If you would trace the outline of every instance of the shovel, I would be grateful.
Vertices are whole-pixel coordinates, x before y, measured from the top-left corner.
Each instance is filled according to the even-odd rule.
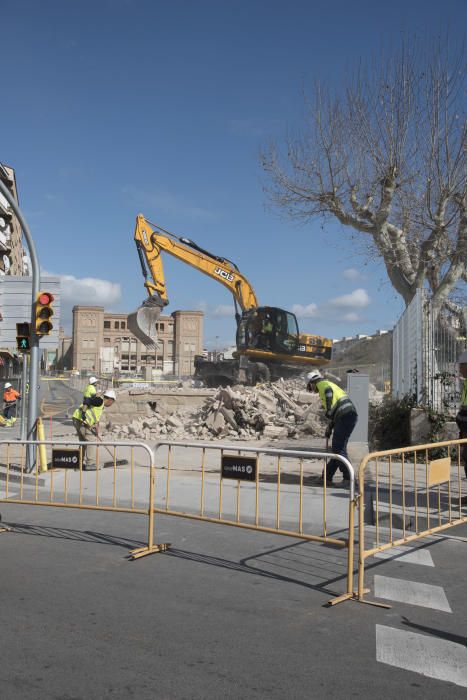
[[[110,449],[105,445],[104,445],[97,432],[97,431],[91,428],[91,431],[95,436],[97,440],[108,453],[112,458],[112,462],[104,462],[104,467],[119,466],[124,466],[129,464],[129,461],[126,459],[115,460],[114,455]]]

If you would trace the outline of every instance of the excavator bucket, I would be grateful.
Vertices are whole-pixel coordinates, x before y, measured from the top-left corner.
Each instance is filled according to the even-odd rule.
[[[149,349],[155,349],[157,344],[157,323],[161,315],[163,305],[159,299],[152,297],[148,297],[136,311],[128,315],[128,328],[133,334],[139,340]]]

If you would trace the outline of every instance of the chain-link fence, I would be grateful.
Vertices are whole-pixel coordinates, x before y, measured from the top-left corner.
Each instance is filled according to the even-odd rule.
[[[418,290],[413,300],[405,310],[395,327],[393,333],[392,392],[394,397],[399,398],[408,395],[414,396],[417,402],[429,406],[432,410],[451,415],[455,414],[459,403],[462,381],[458,374],[457,360],[459,356],[467,347],[467,339],[463,333],[462,325],[457,316],[442,311],[435,319],[431,302],[427,297],[426,290]]]

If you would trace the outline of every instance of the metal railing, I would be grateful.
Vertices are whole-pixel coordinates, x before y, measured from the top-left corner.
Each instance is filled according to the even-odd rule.
[[[364,458],[360,465],[358,478],[359,534],[358,596],[361,601],[367,591],[364,587],[365,563],[368,558],[376,553],[418,540],[451,527],[467,522],[467,481],[462,464],[462,449],[467,450],[467,439],[420,445],[371,453]]]
[[[133,513],[148,516],[147,545],[131,550],[130,555],[134,559],[167,549],[169,544],[154,544],[154,514],[170,515],[286,536],[347,548],[346,592],[332,599],[329,604],[335,604],[353,597],[355,482],[354,470],[350,462],[342,456],[321,450],[285,450],[241,445],[167,441],[160,442],[152,450],[146,443],[99,441],[92,444],[96,451],[96,471],[85,470],[85,450],[91,443],[69,440],[0,441],[0,467],[4,481],[4,494],[0,499],[0,503]],[[312,479],[310,461],[336,459],[347,468],[350,479],[346,498],[324,483],[318,489]],[[229,478],[223,470],[228,457],[237,465],[240,457],[247,458],[253,456],[254,471],[251,481],[242,481],[236,471]],[[27,471],[26,452],[31,445],[39,456],[33,473]],[[68,460],[72,468],[57,468],[57,459]],[[193,447],[199,451],[199,461],[193,458]],[[161,451],[164,446],[167,450],[165,463]]]
[[[0,503],[133,513],[148,516],[148,541],[147,546],[131,550],[132,559],[166,549],[167,545],[154,545],[154,510],[150,507],[153,502],[155,477],[153,450],[146,443],[100,441],[93,443],[74,440],[12,441],[0,440],[0,467],[5,495],[0,498]],[[96,449],[96,471],[86,471],[84,461],[85,450],[91,443]],[[33,472],[27,472],[26,455],[28,445],[37,450],[38,458]],[[69,468],[56,468],[53,461],[54,457],[53,450],[61,450],[60,459],[65,463],[69,461]],[[119,467],[123,462],[128,468],[123,471]],[[50,462],[46,451],[52,452]],[[102,457],[107,453],[107,461]]]
[[[158,442],[154,448],[158,483],[154,512],[299,538],[347,548],[347,592],[329,602],[334,604],[352,597],[353,590],[355,475],[351,463],[340,455],[318,450],[299,451],[217,443],[181,442],[167,440]],[[347,467],[350,477],[347,504],[342,508],[342,497],[333,499],[333,506],[340,509],[340,513],[329,511],[330,494],[335,492],[324,482],[322,488],[315,489],[305,464],[308,460],[335,458]],[[241,457],[254,454],[257,462],[253,480],[246,481],[222,475],[223,457]],[[197,448],[200,453],[197,460],[182,454],[187,449]],[[168,448],[164,464],[158,454],[163,447]],[[329,525],[330,515],[333,522],[331,533]],[[190,472],[188,485],[186,474]],[[194,503],[192,496],[196,494]]]

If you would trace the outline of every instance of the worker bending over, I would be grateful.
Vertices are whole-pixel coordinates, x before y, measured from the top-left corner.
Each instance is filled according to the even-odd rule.
[[[456,422],[459,429],[459,439],[467,438],[467,350],[460,355],[459,360],[459,368],[460,374],[464,381],[463,382],[460,405],[459,410],[456,416]],[[461,458],[464,466],[465,475],[467,479],[467,443],[461,446]]]
[[[332,443],[331,448],[333,453],[341,455],[348,459],[347,446],[350,436],[354,429],[358,418],[356,409],[346,392],[336,384],[325,379],[318,370],[312,370],[306,377],[308,391],[318,393],[321,399],[325,412],[326,417],[329,421],[326,433],[326,438],[332,437]],[[350,474],[344,464],[336,459],[331,459],[327,465],[325,475],[323,474],[323,482],[325,476],[327,485],[332,485],[332,479],[338,468],[342,473],[344,482],[350,482]]]
[[[83,469],[87,471],[95,471],[97,468],[97,455],[96,442],[98,426],[103,413],[104,409],[111,406],[116,401],[116,395],[114,390],[106,390],[102,396],[97,396],[88,397],[85,402],[73,413],[73,424],[80,441],[86,442],[89,444],[83,448]]]

